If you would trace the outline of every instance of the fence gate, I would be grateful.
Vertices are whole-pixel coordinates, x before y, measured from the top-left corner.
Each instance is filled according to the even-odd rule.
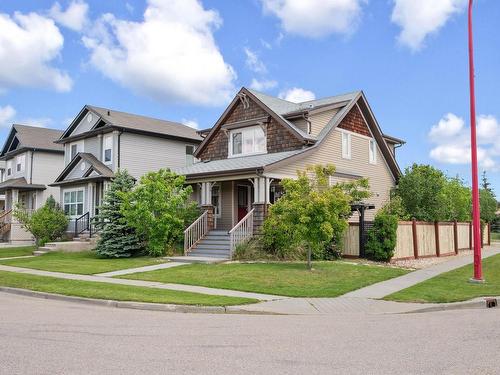
[[[353,212],[355,211],[359,213],[359,257],[364,259],[365,255],[365,246],[367,239],[367,234],[369,230],[373,227],[373,221],[365,221],[365,210],[369,209],[373,209],[376,207],[372,204],[362,203],[356,203],[351,205],[351,211]]]

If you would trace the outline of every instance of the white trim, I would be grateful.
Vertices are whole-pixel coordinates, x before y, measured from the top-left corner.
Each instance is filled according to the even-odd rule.
[[[103,136],[102,141],[102,162],[106,165],[111,165],[113,162],[113,136],[112,132],[111,134],[108,133]],[[108,161],[105,160],[105,156],[106,150],[110,150],[111,151],[110,160]],[[110,147],[106,147],[106,142],[109,138],[110,142]]]
[[[364,135],[359,133],[353,132],[352,131],[340,128],[335,128],[334,131],[347,133],[353,135],[351,136],[356,136],[356,137],[365,139],[369,140],[375,138],[373,137],[366,136]]]
[[[228,158],[244,157],[263,154],[267,154],[267,139],[265,130],[259,125],[253,125],[255,126],[250,126],[242,128],[233,129],[228,132]],[[243,153],[244,145],[244,133],[257,129],[261,129],[264,135],[264,147],[265,151],[259,151],[247,153]],[[241,153],[237,154],[233,154],[233,145],[232,141],[234,133],[241,133]],[[255,150],[255,136],[253,145]]]
[[[371,138],[368,143],[369,159],[369,163],[373,165],[375,165],[377,164],[377,160],[378,146],[375,138]],[[372,144],[374,145],[373,154],[372,153]]]
[[[218,204],[216,207],[214,204],[214,216],[217,218],[221,218],[222,204],[222,184],[214,182],[210,190],[210,203],[212,203],[212,199],[214,190],[214,187],[217,187],[219,192],[218,197]]]
[[[62,194],[62,207],[64,212],[66,203],[65,200],[65,195],[67,192],[70,193],[74,191],[79,192],[77,191],[81,191],[83,192],[82,197],[82,213],[80,214],[76,213],[76,215],[67,215],[68,217],[73,218],[77,218],[84,214],[85,214],[86,203],[85,198],[85,186],[80,186],[82,187],[69,188],[63,189]],[[71,202],[67,204],[79,204],[79,202]]]

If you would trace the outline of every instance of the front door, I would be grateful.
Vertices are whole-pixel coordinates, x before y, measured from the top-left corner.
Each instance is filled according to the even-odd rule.
[[[249,188],[251,187],[244,185],[238,185],[237,187],[238,203],[238,222],[242,220],[248,213],[249,199]]]

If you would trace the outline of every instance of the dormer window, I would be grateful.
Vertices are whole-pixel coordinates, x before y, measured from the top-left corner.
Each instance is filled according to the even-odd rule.
[[[106,164],[111,164],[112,162],[112,146],[113,140],[112,135],[108,135],[104,137],[103,142],[103,162]]]
[[[229,138],[229,146],[230,156],[240,156],[267,153],[266,137],[264,131],[261,126],[253,126],[253,127],[231,130]]]

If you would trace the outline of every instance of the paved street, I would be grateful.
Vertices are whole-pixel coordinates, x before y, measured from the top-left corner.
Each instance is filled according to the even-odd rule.
[[[184,314],[108,308],[32,298],[0,293],[0,374],[7,374],[167,374],[335,374],[360,373],[367,374],[439,373],[457,374],[474,373],[492,374],[500,373],[498,354],[500,350],[500,309],[471,310],[399,315],[370,315],[362,313],[349,313],[327,316],[271,316]]]

